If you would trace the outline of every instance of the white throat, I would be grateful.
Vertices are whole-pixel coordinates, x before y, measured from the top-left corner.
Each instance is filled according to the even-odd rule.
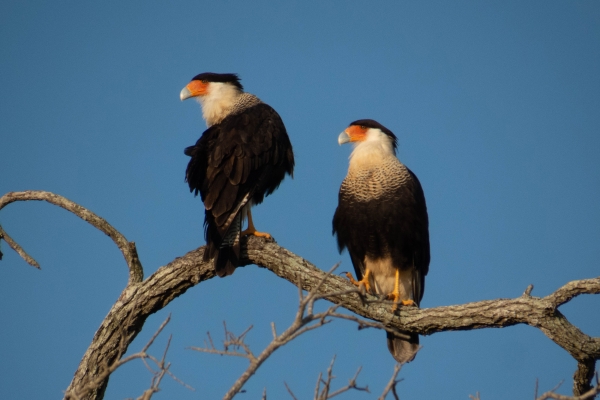
[[[238,97],[243,93],[240,89],[231,84],[218,82],[211,82],[209,87],[208,94],[196,97],[202,108],[203,115],[208,127],[209,127],[218,123],[228,115],[236,102]]]
[[[390,157],[396,158],[395,153],[391,139],[384,133],[377,129],[370,129],[367,134],[367,138],[363,141],[357,143],[353,151],[350,156],[349,172],[356,169],[369,169],[380,165]]]

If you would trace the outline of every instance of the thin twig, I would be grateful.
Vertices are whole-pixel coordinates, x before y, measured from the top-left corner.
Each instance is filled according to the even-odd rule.
[[[165,374],[169,375],[177,382],[189,389],[194,390],[191,386],[187,385],[177,378],[169,371],[170,363],[165,363],[165,360],[171,339],[169,338],[161,360],[156,359],[155,357],[146,353],[149,348],[168,323],[170,320],[170,314],[139,353],[132,354],[122,359],[116,360],[112,365],[105,365],[101,368],[102,372],[94,379],[89,379],[75,391],[72,390],[65,393],[65,400],[77,400],[85,397],[90,393],[102,385],[104,380],[124,364],[136,359],[141,359],[152,374],[151,385],[138,399],[147,400],[151,398],[152,394],[158,392],[160,383]],[[158,370],[154,371],[147,362],[147,359],[151,361],[157,366]]]
[[[322,380],[322,374],[323,373],[319,372],[315,389],[314,395],[314,399],[317,399],[319,395],[321,382]]]
[[[327,379],[323,381],[322,380],[323,385],[323,389],[320,394],[318,398],[318,400],[327,400],[329,397],[329,392],[331,384],[332,379],[336,378],[332,375],[333,367],[333,366],[335,362],[336,356],[334,355],[327,370]]]
[[[358,376],[362,369],[362,367],[359,367],[353,378],[350,379],[348,385],[335,391],[329,395],[328,399],[330,399],[349,390],[353,389],[359,391],[363,391],[369,393],[370,393],[368,386],[362,387],[357,386],[357,382]]]
[[[153,344],[155,339],[159,336],[162,331],[170,321],[171,317],[170,313],[160,326],[141,351],[142,352],[146,352],[151,345]],[[167,350],[166,348],[165,351]]]
[[[394,368],[393,374],[385,388],[382,394],[377,400],[384,400],[391,391],[395,399],[398,400],[399,398],[396,392],[396,385],[403,380],[401,379],[397,381],[397,377],[402,367],[403,364],[397,363]]]
[[[38,262],[26,253],[22,247],[12,239],[0,225],[0,243],[2,239],[10,246],[8,247],[12,248],[20,256],[30,265],[38,269],[42,269],[41,268]],[[2,259],[1,252],[0,253],[0,260]]]
[[[250,362],[248,367],[225,395],[223,399],[230,399],[241,391],[242,387],[261,365],[274,351],[302,334],[322,326],[330,322],[328,318],[336,315],[336,310],[341,306],[337,305],[330,306],[326,311],[314,314],[314,303],[323,297],[317,295],[322,286],[337,266],[336,264],[328,273],[323,275],[318,283],[305,295],[299,289],[299,305],[292,325],[278,336],[275,330],[274,324],[271,325],[274,338],[268,346],[256,357],[244,340],[249,328],[238,336],[229,331],[224,322],[225,338],[223,345],[223,350],[216,349],[212,343],[212,339],[208,336],[210,344],[203,347],[190,347],[190,349],[206,353],[233,356],[247,358]],[[366,389],[357,387],[354,379],[350,388],[361,390]],[[329,371],[327,386],[333,378],[331,374],[332,363]],[[323,399],[328,399],[329,385],[323,389],[326,395]],[[383,325],[377,326],[383,329]]]
[[[296,396],[294,394],[291,389],[285,381],[284,380],[284,384],[288,392],[294,400],[297,400]]]
[[[600,378],[598,373],[596,373],[596,386],[591,388],[590,390],[585,393],[578,396],[569,396],[561,395],[554,392],[562,385],[562,381],[551,390],[542,394],[541,396],[537,397],[537,378],[536,381],[536,400],[545,400],[549,399],[562,400],[590,400],[595,398],[600,392]]]
[[[532,289],[533,291],[534,287],[531,283],[526,289],[523,294],[523,296],[528,297],[532,296],[531,295]]]

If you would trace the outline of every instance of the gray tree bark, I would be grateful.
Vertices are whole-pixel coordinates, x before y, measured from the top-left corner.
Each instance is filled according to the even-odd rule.
[[[393,312],[391,307],[373,296],[357,293],[354,286],[341,277],[330,275],[317,291],[329,301],[366,318],[381,322],[388,329],[406,331],[427,335],[447,331],[505,327],[520,324],[526,324],[539,329],[549,338],[569,353],[577,363],[573,386],[573,394],[580,395],[590,390],[596,361],[600,358],[600,338],[588,336],[572,325],[557,308],[580,294],[600,294],[600,277],[570,282],[549,295],[542,298],[531,296],[532,286],[528,287],[522,296],[512,299],[497,299],[428,309],[400,308]],[[212,263],[202,261],[204,246],[194,250],[164,266],[144,280],[142,266],[138,259],[134,243],[128,241],[105,221],[88,210],[60,196],[48,192],[29,191],[8,193],[0,198],[0,209],[15,201],[43,200],[67,209],[109,235],[121,250],[130,270],[130,280],[100,326],[83,358],[65,395],[65,399],[102,399],[110,376],[104,373],[107,367],[122,357],[128,346],[142,329],[148,316],[160,310],[190,288],[215,276]],[[304,259],[271,241],[261,238],[251,237],[243,241],[242,266],[254,264],[267,269],[307,291],[316,287],[327,274]],[[7,234],[0,228],[0,237]]]

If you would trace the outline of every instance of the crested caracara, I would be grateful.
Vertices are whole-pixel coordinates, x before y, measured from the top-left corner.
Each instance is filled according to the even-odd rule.
[[[186,178],[191,192],[200,193],[205,209],[205,236],[207,247],[204,253],[204,261],[214,258],[215,271],[221,277],[232,274],[239,263],[241,236],[251,234],[270,238],[269,234],[256,231],[252,220],[251,207],[260,203],[278,187],[286,174],[293,175],[294,158],[291,144],[282,120],[276,111],[252,94],[244,92],[238,76],[233,74],[203,73],[194,77],[180,93],[180,100],[195,97],[201,105],[203,115],[208,127],[194,146],[185,149],[185,154],[191,158],[186,170]],[[242,222],[248,218],[248,228],[242,232]]]
[[[338,205],[333,220],[333,233],[337,235],[338,250],[348,249],[358,281],[353,280],[351,273],[346,274],[356,286],[364,285],[367,291],[394,301],[394,311],[397,304],[418,306],[424,293],[425,281],[430,261],[428,218],[424,194],[417,176],[396,158],[396,135],[375,120],[364,119],[353,122],[338,136],[339,145],[350,142],[355,145],[350,157],[348,173],[340,188]],[[397,361],[403,363],[411,361],[420,347],[418,335],[406,332],[404,339],[387,332],[387,341],[390,352]]]

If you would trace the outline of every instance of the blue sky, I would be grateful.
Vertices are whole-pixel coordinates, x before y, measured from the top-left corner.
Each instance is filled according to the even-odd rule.
[[[372,117],[399,136],[399,158],[417,174],[424,188],[429,209],[432,257],[422,308],[521,295],[529,283],[535,285],[533,295],[544,296],[570,280],[599,276],[600,248],[600,3],[589,1],[549,1],[363,2],[128,2],[22,1],[0,3],[0,193],[31,189],[52,191],[93,210],[137,244],[146,275],[202,244],[202,203],[189,193],[183,178],[187,159],[182,150],[195,142],[205,128],[197,103],[179,101],[179,91],[196,74],[207,71],[239,73],[245,88],[276,108],[286,124],[296,155],[295,175],[253,212],[258,229],[272,232],[278,243],[326,270],[341,259],[341,270],[353,270],[347,254],[339,256],[331,232],[331,221],[351,147],[338,147],[336,137],[352,120]],[[96,329],[127,282],[127,268],[117,248],[106,236],[63,210],[43,203],[18,203],[0,211],[0,224],[43,266],[40,272],[27,265],[3,243],[4,258],[0,263],[0,398],[58,398],[67,386]],[[196,389],[194,393],[167,379],[156,398],[220,398],[246,366],[245,361],[192,352],[185,347],[202,345],[207,330],[220,339],[224,320],[235,333],[255,325],[247,340],[256,352],[269,343],[271,321],[281,328],[290,324],[297,305],[296,287],[252,265],[227,278],[201,283],[151,318],[129,350],[138,351],[170,312],[172,320],[153,350],[160,355],[169,333],[174,335],[169,356],[175,374]],[[565,379],[561,392],[569,394],[576,365],[569,355],[534,328],[519,326],[504,329],[436,334],[422,339],[423,350],[400,374],[399,394],[404,398],[466,398],[478,391],[484,400],[532,397],[536,377],[545,391]],[[270,398],[287,398],[284,380],[301,399],[311,397],[316,378],[336,354],[337,385],[343,385],[361,365],[360,381],[378,395],[391,375],[394,365],[381,331],[358,331],[352,324],[338,321],[279,350],[248,384],[242,398],[259,398],[265,386]],[[138,397],[151,378],[140,362],[128,365],[111,377],[106,399]],[[587,334],[600,337],[600,298],[587,295],[561,308],[568,318]],[[373,398],[364,393],[353,393],[345,398]]]

